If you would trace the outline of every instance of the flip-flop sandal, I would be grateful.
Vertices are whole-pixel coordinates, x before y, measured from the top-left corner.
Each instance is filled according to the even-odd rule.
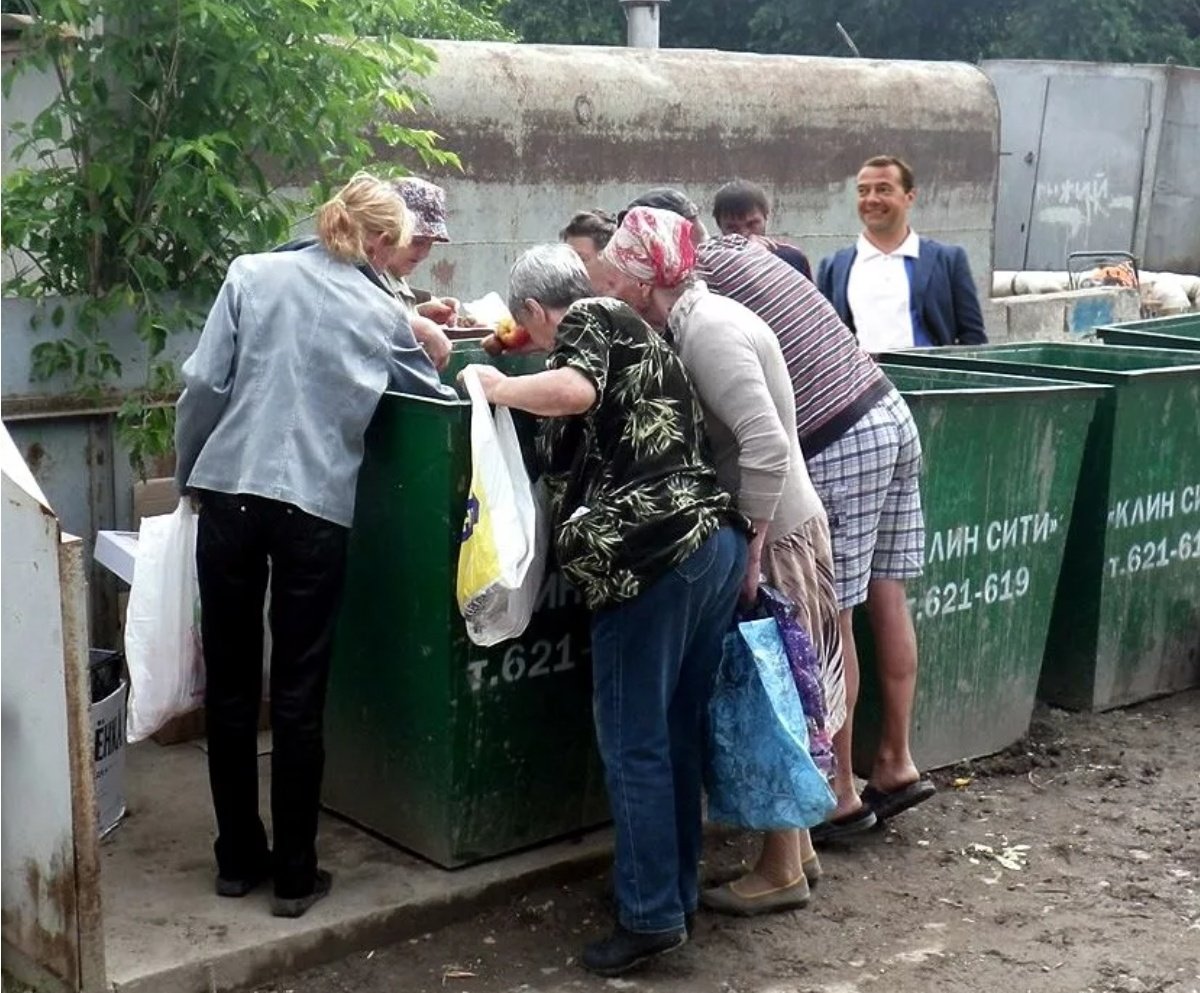
[[[869,785],[863,791],[860,797],[864,805],[874,812],[879,821],[886,821],[926,801],[937,793],[936,786],[928,780],[920,779],[892,791],[884,791]]]
[[[738,893],[732,883],[702,891],[700,901],[706,908],[725,914],[748,917],[760,914],[800,909],[806,906],[810,899],[810,889],[806,876],[802,875],[792,883],[749,896]]]
[[[851,813],[825,822],[812,828],[810,832],[813,844],[841,841],[869,831],[877,825],[877,814],[866,801],[859,809]]]

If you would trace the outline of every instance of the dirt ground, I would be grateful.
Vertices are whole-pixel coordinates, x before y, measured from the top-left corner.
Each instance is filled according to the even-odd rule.
[[[939,774],[940,796],[855,845],[821,853],[826,873],[807,910],[745,921],[701,913],[694,939],[679,952],[621,980],[589,977],[574,961],[581,943],[609,926],[602,878],[530,893],[465,923],[258,987],[257,993],[547,993],[623,990],[663,993],[1179,993],[1200,993],[1200,691],[1099,716],[1039,711],[1029,739],[1006,753]],[[754,854],[750,839],[713,840],[707,868],[726,867]]]

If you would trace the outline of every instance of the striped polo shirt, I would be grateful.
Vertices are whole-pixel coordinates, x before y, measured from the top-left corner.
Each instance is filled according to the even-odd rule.
[[[798,432],[805,458],[813,457],[841,437],[893,387],[870,356],[863,351],[830,304],[809,280],[764,248],[736,234],[706,241],[697,248],[696,273],[713,291],[745,305],[771,327],[780,343],[794,389]]]

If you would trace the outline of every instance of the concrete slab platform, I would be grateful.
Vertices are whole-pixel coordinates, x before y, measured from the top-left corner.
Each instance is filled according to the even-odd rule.
[[[447,871],[396,848],[339,819],[322,815],[318,845],[321,863],[335,874],[332,894],[297,921],[274,918],[269,913],[269,886],[240,899],[221,899],[214,895],[213,826],[204,753],[192,743],[166,747],[149,742],[129,747],[126,788],[129,816],[102,844],[102,880],[108,979],[118,993],[209,993],[236,988],[440,927],[527,888],[592,873],[608,862],[612,836],[605,830],[461,870]],[[266,806],[268,756],[260,757],[261,795]]]

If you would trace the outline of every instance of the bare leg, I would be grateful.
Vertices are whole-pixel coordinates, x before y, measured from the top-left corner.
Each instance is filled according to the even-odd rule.
[[[793,885],[802,873],[801,833],[807,836],[807,832],[792,829],[768,832],[763,835],[762,849],[755,868],[737,884],[737,889],[743,896],[751,896],[763,890]]]
[[[867,603],[869,616],[875,638],[877,664],[881,690],[883,712],[880,743],[869,780],[872,785],[886,792],[915,781],[919,774],[910,752],[909,735],[917,672],[917,648],[915,631],[907,602],[904,580],[874,579],[870,583]],[[847,665],[847,681],[849,690],[849,665]]]
[[[846,717],[843,726],[832,738],[836,765],[833,788],[837,801],[837,806],[830,819],[851,815],[861,807],[852,769],[852,732],[855,706],[859,689],[859,667],[852,622],[853,609],[839,611],[839,622],[842,634],[846,699]]]

